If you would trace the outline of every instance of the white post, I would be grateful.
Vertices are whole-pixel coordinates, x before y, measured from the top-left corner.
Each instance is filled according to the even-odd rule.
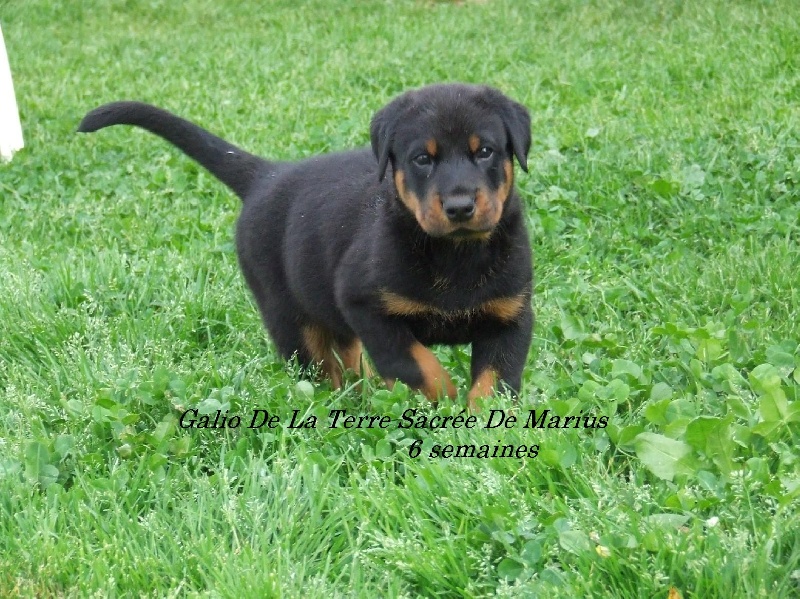
[[[14,152],[22,148],[24,144],[21,125],[12,80],[10,66],[1,29],[0,27],[0,159],[10,160]]]

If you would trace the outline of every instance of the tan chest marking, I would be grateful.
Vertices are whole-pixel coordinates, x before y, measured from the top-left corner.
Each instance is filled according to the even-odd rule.
[[[388,314],[400,316],[425,317],[436,317],[448,320],[466,319],[482,316],[490,316],[504,322],[513,321],[523,310],[528,299],[528,294],[524,292],[514,296],[496,298],[482,303],[474,308],[461,310],[449,311],[443,310],[435,306],[397,294],[393,292],[384,290],[381,294],[381,299]]]

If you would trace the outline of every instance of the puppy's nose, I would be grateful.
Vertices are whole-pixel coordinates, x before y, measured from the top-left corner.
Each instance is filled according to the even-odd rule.
[[[475,201],[473,197],[468,195],[455,195],[446,198],[443,202],[443,209],[448,219],[453,222],[461,222],[469,220],[475,214]]]

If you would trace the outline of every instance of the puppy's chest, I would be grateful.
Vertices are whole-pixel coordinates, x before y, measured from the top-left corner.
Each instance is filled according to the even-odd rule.
[[[529,299],[522,280],[507,268],[508,262],[495,260],[478,267],[468,261],[448,260],[445,265],[419,262],[408,264],[406,272],[391,283],[382,285],[380,298],[387,314],[428,321],[431,325],[460,324],[483,320],[487,318],[505,321],[513,320],[518,316]]]
[[[482,294],[459,291],[455,293],[442,290],[438,292],[434,288],[418,293],[404,293],[383,288],[380,294],[380,300],[385,311],[389,315],[403,317],[411,320],[427,322],[432,325],[449,326],[460,326],[488,319],[506,322],[516,319],[523,310],[529,299],[526,292],[503,294]]]

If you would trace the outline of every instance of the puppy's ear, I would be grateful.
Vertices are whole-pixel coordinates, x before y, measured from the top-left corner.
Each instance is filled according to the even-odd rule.
[[[414,92],[407,92],[392,101],[376,113],[372,120],[370,129],[372,149],[378,162],[378,171],[379,181],[383,180],[390,159],[392,159],[392,147],[396,130],[401,118],[414,103]]]
[[[528,172],[527,161],[527,156],[529,152],[531,144],[531,122],[528,110],[522,105],[516,102],[507,99],[503,117],[508,134],[510,137],[513,150],[519,164],[524,172]]]
[[[512,100],[497,90],[488,88],[493,101],[493,105],[498,108],[511,143],[511,147],[518,162],[523,171],[527,172],[527,157],[531,144],[531,122],[528,110],[522,105]]]
[[[397,120],[395,103],[392,102],[375,114],[372,120],[370,130],[372,148],[378,163],[378,180],[382,181],[385,175],[389,159],[394,132]]]

